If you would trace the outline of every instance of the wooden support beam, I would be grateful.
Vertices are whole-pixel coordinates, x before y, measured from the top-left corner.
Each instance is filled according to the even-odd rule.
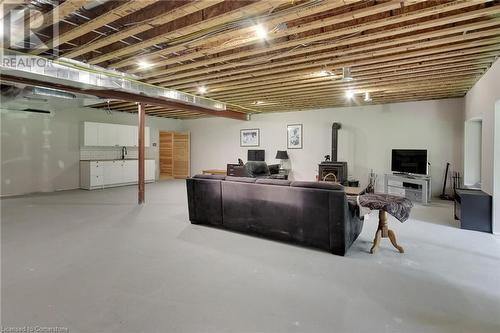
[[[138,103],[138,204],[143,204],[145,201],[145,140],[144,136],[145,130],[145,105],[142,103]]]
[[[66,91],[91,95],[103,98],[107,98],[126,101],[143,103],[146,104],[169,108],[174,108],[191,112],[199,113],[222,117],[230,118],[240,120],[248,120],[248,115],[244,113],[226,109],[219,111],[213,110],[199,106],[185,103],[175,100],[170,100],[165,98],[153,97],[123,91],[94,89],[85,89],[58,84],[50,82],[31,79],[9,75],[2,75],[2,80],[5,81],[27,84],[56,89]]]

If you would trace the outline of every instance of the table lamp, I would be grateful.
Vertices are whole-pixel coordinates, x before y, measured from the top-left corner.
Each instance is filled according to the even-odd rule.
[[[281,160],[280,163],[280,169],[283,169],[283,161],[289,159],[289,157],[287,153],[287,151],[280,151],[278,150],[275,158]]]

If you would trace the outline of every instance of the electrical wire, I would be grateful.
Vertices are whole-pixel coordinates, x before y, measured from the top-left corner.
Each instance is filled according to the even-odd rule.
[[[257,22],[262,20],[275,19],[288,15],[291,12],[300,9],[308,9],[319,5],[328,0],[311,0],[282,10],[274,14],[272,13],[279,7],[273,7],[269,12],[264,15],[259,15],[248,18],[241,19],[226,23],[213,27],[205,29],[180,37],[173,39],[162,46],[158,47],[164,48],[196,42],[219,34],[253,26]],[[146,49],[134,55],[136,56],[146,54],[151,51]],[[140,24],[145,21],[141,21],[136,24]],[[118,59],[125,59],[122,57],[118,57]],[[154,45],[158,46],[159,44]]]

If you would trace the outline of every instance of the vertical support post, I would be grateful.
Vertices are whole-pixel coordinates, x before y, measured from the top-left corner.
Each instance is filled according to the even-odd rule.
[[[145,106],[143,103],[139,103],[138,106],[138,204],[143,204],[145,201],[145,141],[144,137],[145,129]]]

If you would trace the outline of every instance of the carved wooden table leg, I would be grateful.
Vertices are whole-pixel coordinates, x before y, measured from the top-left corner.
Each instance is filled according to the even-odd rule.
[[[375,249],[379,246],[381,237],[381,230],[379,229],[377,229],[373,242],[373,245],[370,250],[370,253],[373,254]]]
[[[388,236],[392,244],[395,248],[397,248],[400,253],[404,253],[404,248],[397,244],[395,233],[391,230],[388,230]]]
[[[379,210],[379,222],[378,226],[373,243],[373,245],[369,252],[373,254],[377,247],[379,246],[381,238],[389,238],[392,244],[400,253],[404,253],[404,249],[399,245],[397,243],[396,239],[395,234],[392,230],[388,229],[386,212],[382,210]]]

